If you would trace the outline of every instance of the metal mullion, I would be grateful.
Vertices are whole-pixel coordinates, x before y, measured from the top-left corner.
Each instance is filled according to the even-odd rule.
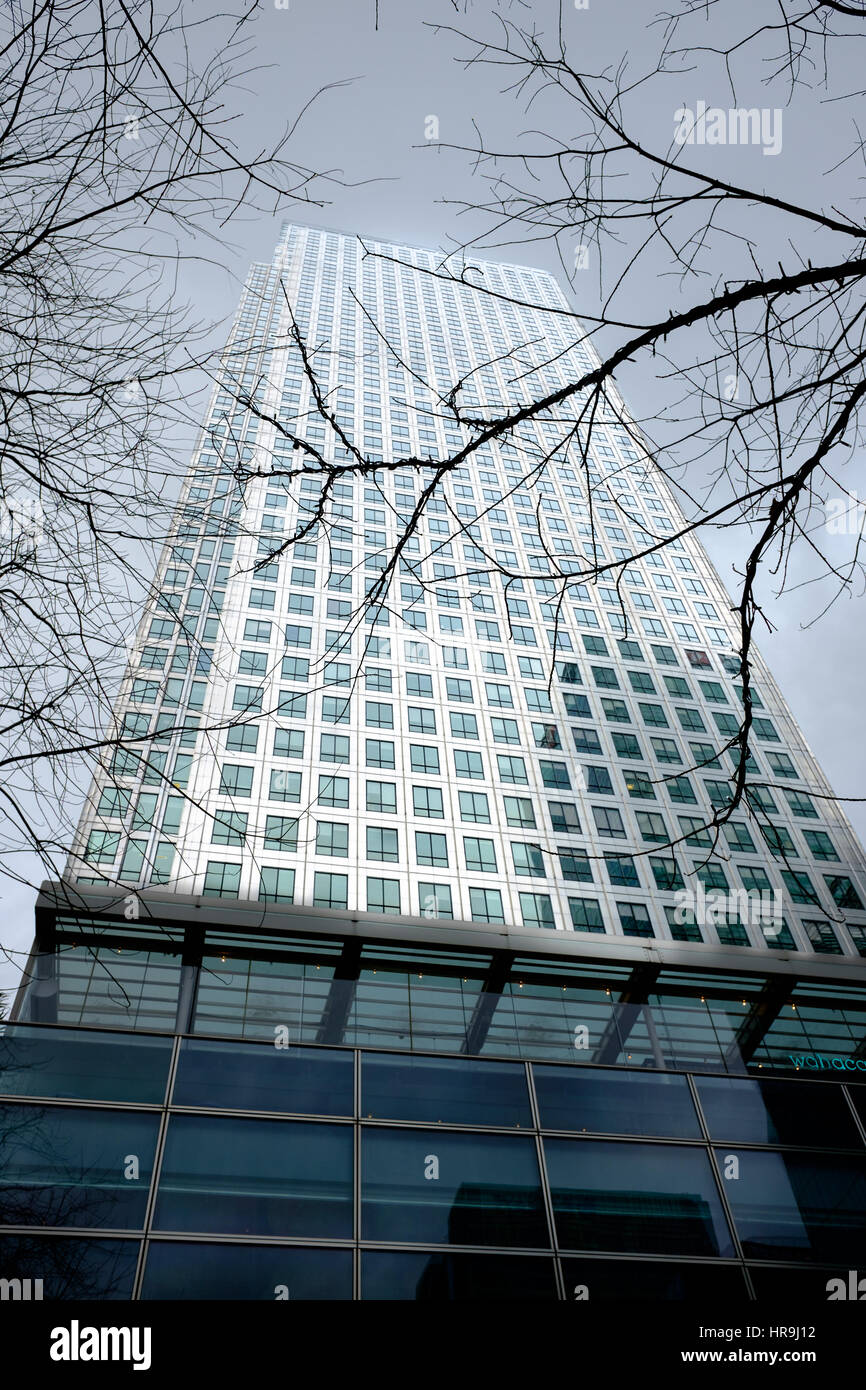
[[[701,1131],[705,1141],[708,1158],[734,1245],[740,1269],[745,1279],[750,1298],[755,1301],[756,1297],[731,1207],[728,1201],[723,1178],[715,1159],[715,1154],[708,1126],[701,1106],[695,1077],[686,1072],[686,1080],[689,1087]]]

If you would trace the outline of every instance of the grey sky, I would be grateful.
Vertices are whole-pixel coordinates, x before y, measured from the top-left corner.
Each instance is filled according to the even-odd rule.
[[[250,260],[270,260],[281,221],[292,220],[432,247],[449,247],[484,228],[482,222],[458,215],[460,201],[479,201],[485,194],[467,156],[436,148],[425,140],[425,119],[437,116],[441,141],[473,145],[473,119],[491,143],[511,149],[520,131],[552,129],[563,108],[542,99],[527,116],[515,94],[501,94],[509,73],[455,62],[466,46],[429,26],[439,23],[493,35],[489,0],[475,0],[464,15],[448,0],[380,0],[378,33],[374,28],[375,0],[290,0],[287,10],[265,0],[256,26],[243,116],[246,144],[267,145],[321,86],[347,82],[320,95],[301,120],[290,147],[291,156],[309,167],[339,171],[347,186],[330,185],[327,207],[286,206],[272,219],[241,216],[228,228],[224,271],[205,260],[189,260],[181,269],[179,293],[196,307],[201,318],[229,318]],[[812,574],[804,561],[784,599],[774,602],[769,578],[760,592],[764,608],[777,630],[772,636],[758,630],[759,642],[811,747],[840,796],[862,795],[866,758],[861,733],[864,601],[858,590],[809,628],[831,593],[795,584]],[[817,204],[848,196],[860,170],[847,165],[827,173],[852,143],[847,114],[805,91],[784,114],[785,136],[779,155],[765,157],[759,148],[698,151],[704,168],[710,152],[724,174]],[[562,26],[584,66],[614,66],[626,52],[635,74],[654,50],[645,28],[656,6],[646,0],[590,0],[586,11],[562,0]],[[673,138],[675,108],[701,100],[727,107],[735,103],[718,67],[672,77],[636,108],[647,140],[663,151]],[[629,313],[633,319],[651,318],[679,292],[657,261],[631,283]],[[32,936],[32,892],[7,881],[0,887],[8,948],[24,951]],[[669,388],[654,379],[650,362],[641,361],[617,382],[637,416],[655,412]],[[554,245],[541,241],[486,249],[485,255],[550,268],[564,281]],[[501,2],[501,14],[515,22],[555,32],[558,4]],[[717,533],[705,543],[726,583],[744,544],[740,532],[723,539]],[[780,105],[778,92],[768,101],[755,66],[742,70],[736,105]],[[731,37],[775,6],[724,0]],[[591,272],[575,278],[574,307],[593,312],[599,284]],[[861,85],[857,45],[851,45],[850,71],[834,73],[834,90],[848,92]],[[769,217],[753,229],[771,266],[787,253],[783,244],[770,256],[775,229]],[[721,241],[718,268],[734,275],[743,268],[742,247]],[[866,807],[851,805],[847,811],[862,839],[866,833]],[[13,984],[17,970],[1,965],[0,987]],[[191,255],[213,255],[205,241],[188,246]],[[567,138],[579,135],[579,123],[556,132]],[[540,149],[542,136],[527,141]]]

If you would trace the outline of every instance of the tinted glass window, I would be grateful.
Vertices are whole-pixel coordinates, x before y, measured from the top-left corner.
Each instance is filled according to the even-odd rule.
[[[861,1143],[856,1125],[840,1088],[832,1085],[809,1085],[781,1080],[750,1080],[719,1077],[699,1077],[697,1081],[699,1097],[710,1134],[714,1138],[731,1142],[785,1144],[818,1147],[861,1148]]]
[[[0,1093],[20,1095],[144,1103],[163,1103],[173,1039],[131,1035],[120,1036],[76,1029],[25,1027],[6,1024],[0,1043]]]
[[[352,1127],[284,1121],[174,1115],[169,1124],[155,1216],[156,1228],[166,1230],[350,1238],[352,1234]]]
[[[182,1042],[173,1098],[174,1104],[230,1109],[239,1109],[320,1115],[351,1116],[353,1112],[353,1058],[349,1052],[321,1049],[187,1039]]]
[[[531,1138],[451,1133],[436,1130],[407,1132],[367,1129],[362,1139],[362,1234],[364,1239],[463,1245],[548,1246],[549,1240],[543,1208],[535,1148]]]
[[[720,1171],[738,1174],[726,1180],[726,1191],[745,1255],[760,1259],[784,1259],[794,1261],[850,1261],[855,1269],[866,1244],[866,1159],[742,1150],[715,1150]],[[737,1159],[737,1169],[730,1163]]]
[[[152,1169],[158,1122],[156,1115],[119,1111],[88,1110],[66,1107],[3,1104],[0,1108],[0,1195],[0,1216],[4,1225],[111,1227],[117,1229],[138,1229],[143,1224]]]
[[[351,1300],[353,1291],[352,1252],[348,1250],[305,1249],[293,1247],[165,1242],[154,1241],[149,1248],[141,1298],[151,1300],[290,1300]]]
[[[542,1127],[577,1131],[691,1138],[701,1138],[701,1133],[685,1077],[582,1068],[548,1067],[536,1065],[533,1069]]]
[[[5,1279],[41,1279],[43,1300],[131,1300],[139,1248],[138,1240],[87,1239],[36,1235],[0,1236],[0,1265]]]
[[[704,1151],[677,1146],[547,1139],[544,1143],[560,1245],[573,1248],[714,1256],[734,1254],[708,1156]]]
[[[361,1278],[362,1298],[370,1300],[407,1301],[475,1301],[479,1300],[514,1301],[554,1301],[557,1296],[552,1260],[539,1257],[413,1252],[369,1251],[362,1254]]]
[[[440,1123],[526,1127],[532,1125],[524,1068],[510,1063],[480,1063],[462,1060],[365,1054],[362,1061],[362,1115],[366,1118],[385,1118]]]

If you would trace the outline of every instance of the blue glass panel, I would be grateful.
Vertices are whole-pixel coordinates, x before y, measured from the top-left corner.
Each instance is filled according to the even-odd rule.
[[[575,1249],[682,1254],[697,1256],[731,1256],[734,1252],[708,1156],[704,1150],[679,1146],[585,1140],[545,1139],[544,1146],[560,1244]]]
[[[266,1044],[187,1039],[182,1042],[173,1096],[173,1104],[217,1108],[268,1111],[335,1116],[351,1116],[354,1112],[354,1059],[349,1051],[296,1047],[282,1048]]]
[[[0,1221],[5,1225],[110,1227],[116,1229],[136,1229],[143,1226],[158,1125],[156,1115],[113,1110],[107,1111],[52,1106],[1,1104],[0,1109]]]
[[[562,1263],[567,1301],[663,1301],[706,1302],[711,1300],[740,1302],[748,1300],[748,1293],[743,1275],[739,1268],[728,1265],[634,1260],[589,1259],[577,1257],[564,1259]]]
[[[816,1148],[862,1148],[862,1140],[839,1085],[795,1081],[698,1077],[697,1083],[700,1102],[712,1138],[731,1142],[769,1144],[791,1144]]]
[[[327,1238],[352,1238],[353,1127],[286,1121],[174,1115],[169,1124],[154,1221],[159,1230]]]
[[[686,1079],[682,1076],[632,1072],[621,1072],[605,1069],[544,1066],[535,1064],[533,1071],[542,1128],[604,1133],[691,1138],[701,1138],[701,1133]]]
[[[737,1178],[727,1178],[725,1188],[745,1255],[754,1258],[799,1261],[850,1262],[856,1268],[866,1248],[866,1158],[831,1157],[824,1154],[776,1153],[753,1150],[715,1150],[720,1171],[735,1171],[729,1159],[738,1159]]]
[[[119,1035],[79,1029],[33,1027],[5,1025],[0,1042],[0,1093],[68,1099],[91,1099],[132,1103],[163,1103],[172,1045],[172,1038],[133,1034]]]
[[[144,1300],[291,1300],[351,1300],[353,1295],[353,1258],[351,1250],[309,1249],[268,1245],[193,1243],[154,1241],[149,1247],[142,1291]]]
[[[530,1247],[549,1247],[534,1141],[523,1137],[465,1134],[436,1130],[403,1131],[367,1128],[362,1137],[362,1234],[364,1239],[437,1244]]]
[[[0,1235],[0,1269],[3,1278],[42,1280],[42,1300],[129,1300],[132,1296],[139,1246],[138,1240],[88,1239],[60,1236],[26,1235]],[[31,1298],[36,1296],[35,1287],[31,1281]]]
[[[367,1118],[394,1119],[433,1123],[527,1127],[532,1124],[524,1067],[516,1064],[440,1058],[364,1054],[362,1058],[362,1117]]]
[[[532,1256],[380,1251],[362,1253],[361,1276],[362,1298],[369,1300],[410,1301],[556,1301],[557,1294],[553,1262],[550,1258]]]

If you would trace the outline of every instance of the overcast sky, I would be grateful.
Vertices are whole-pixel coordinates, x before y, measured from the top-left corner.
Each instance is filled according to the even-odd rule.
[[[252,260],[270,261],[281,221],[288,220],[432,247],[450,247],[481,231],[483,224],[459,213],[460,202],[478,202],[484,193],[466,155],[437,148],[425,139],[430,115],[437,117],[440,141],[472,146],[474,121],[490,143],[511,149],[520,132],[559,118],[555,106],[539,103],[528,116],[515,93],[503,93],[509,74],[455,61],[467,46],[434,26],[438,23],[493,34],[489,0],[475,0],[465,15],[447,0],[380,0],[377,32],[374,0],[290,0],[287,9],[266,2],[256,23],[242,114],[244,143],[266,146],[321,87],[345,83],[322,93],[305,114],[292,139],[290,155],[305,166],[338,172],[346,186],[329,185],[325,207],[286,206],[276,217],[240,216],[229,228],[222,271],[210,262],[190,260],[181,271],[181,295],[196,307],[200,318],[228,319],[235,309],[240,285]],[[790,593],[778,602],[768,581],[761,593],[762,604],[777,631],[758,640],[810,745],[840,796],[862,795],[866,755],[861,735],[864,602],[858,591],[810,627],[830,593],[792,584]],[[851,168],[828,172],[850,141],[844,117],[817,92],[802,94],[785,114],[785,140],[778,156],[764,157],[760,149],[715,151],[721,161],[741,160],[740,177],[815,204],[832,197],[832,180],[854,182]],[[645,28],[655,7],[651,0],[589,0],[589,8],[577,10],[570,1],[562,6],[563,29],[582,65],[600,69],[628,55],[632,72],[655,50]],[[640,110],[641,127],[661,150],[670,143],[675,107],[701,99],[728,107],[730,92],[699,66],[660,86]],[[32,938],[32,892],[6,880],[1,886],[6,946],[23,952]],[[641,362],[619,384],[636,415],[651,415],[660,397],[650,362]],[[485,256],[541,266],[563,277],[553,246],[539,242],[484,251]],[[633,318],[650,317],[669,291],[666,277],[651,274],[631,284]],[[518,23],[554,32],[559,5],[501,2],[501,13]],[[757,15],[777,11],[768,1],[724,0],[731,35]],[[726,584],[738,555],[736,535],[726,542],[716,534],[706,545]],[[757,70],[743,69],[737,96],[739,106],[767,105]],[[597,285],[591,275],[574,285],[574,307],[591,313],[597,303]],[[852,71],[833,73],[834,90],[849,91],[863,84],[855,65],[859,50],[852,44]],[[862,838],[866,830],[866,809],[854,804],[847,811]],[[0,988],[13,985],[17,971],[6,963],[0,970]],[[793,579],[810,577],[795,568]]]

